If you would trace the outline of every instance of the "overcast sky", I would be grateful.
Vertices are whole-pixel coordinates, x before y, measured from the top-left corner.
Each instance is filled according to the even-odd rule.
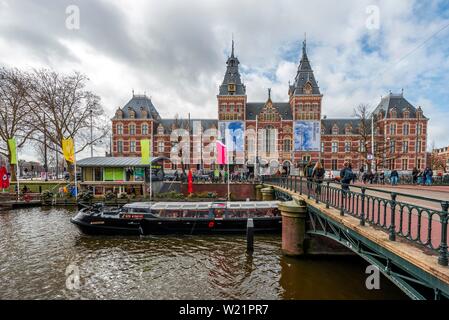
[[[216,94],[223,77],[233,34],[249,101],[265,101],[268,87],[272,87],[272,95],[275,101],[288,101],[288,81],[294,79],[301,52],[302,41],[306,32],[309,56],[324,97],[322,113],[330,117],[352,117],[354,107],[361,103],[367,103],[375,107],[383,94],[404,90],[406,98],[415,106],[421,105],[430,120],[429,147],[433,141],[438,148],[449,144],[447,125],[449,93],[449,27],[449,5],[447,0],[437,1],[390,0],[290,1],[227,1],[69,0],[0,0],[0,65],[24,68],[49,68],[62,72],[78,70],[90,77],[89,88],[101,96],[105,111],[112,117],[117,107],[122,106],[131,98],[132,90],[149,95],[162,117],[173,117],[175,113],[186,118],[189,111],[194,118],[217,118]],[[79,30],[72,15],[71,4],[80,9]]]

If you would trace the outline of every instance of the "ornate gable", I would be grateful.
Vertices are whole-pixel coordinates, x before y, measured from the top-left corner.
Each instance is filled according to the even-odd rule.
[[[258,120],[261,122],[277,122],[282,120],[282,118],[278,111],[273,105],[271,98],[271,89],[268,89],[268,95],[269,93],[268,99],[258,116]]]

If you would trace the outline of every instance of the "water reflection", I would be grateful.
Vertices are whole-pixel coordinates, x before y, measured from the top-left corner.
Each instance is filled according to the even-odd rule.
[[[339,258],[295,260],[281,256],[279,236],[256,236],[254,254],[246,253],[245,236],[190,236],[174,237],[170,236],[146,237],[91,237],[82,235],[68,220],[75,212],[63,209],[34,209],[0,213],[0,298],[5,299],[316,299],[361,299],[400,298],[405,297],[398,289],[385,280],[381,281],[382,291],[370,292],[364,288],[366,265],[357,258]],[[66,285],[67,277],[66,272],[68,266],[76,266],[79,271],[79,290],[69,290]]]

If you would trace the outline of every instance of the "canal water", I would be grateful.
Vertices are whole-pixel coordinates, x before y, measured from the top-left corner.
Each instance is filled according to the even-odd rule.
[[[281,236],[255,236],[255,254],[247,256],[245,236],[191,236],[129,237],[96,237],[82,235],[69,219],[76,212],[61,208],[45,209],[32,209],[0,212],[0,299],[406,299],[405,295],[385,278],[380,281],[380,290],[367,290],[365,286],[367,264],[357,257],[291,259],[281,256]]]

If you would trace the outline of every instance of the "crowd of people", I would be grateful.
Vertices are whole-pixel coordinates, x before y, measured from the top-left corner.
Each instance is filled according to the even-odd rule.
[[[397,170],[392,170],[387,174],[382,170],[372,172],[371,170],[365,172],[362,167],[356,174],[349,162],[345,162],[343,168],[340,170],[339,177],[334,179],[341,183],[342,190],[349,190],[349,186],[359,181],[365,184],[379,184],[383,185],[388,183],[394,186],[398,185],[401,177]],[[321,185],[324,180],[326,172],[319,161],[315,164],[309,162],[304,168],[303,174],[305,178],[306,176],[308,189],[315,183],[318,193],[321,189]],[[414,168],[411,176],[401,176],[405,179],[416,185],[422,185],[431,186],[433,182],[433,170],[428,166],[425,170],[420,170]]]
[[[411,176],[400,175],[397,170],[392,170],[387,173],[382,170],[369,170],[365,171],[362,167],[358,172],[354,170],[350,162],[345,162],[343,168],[340,170],[339,175],[335,180],[341,183],[343,189],[347,189],[350,184],[354,184],[358,182],[365,184],[382,184],[380,185],[390,184],[394,186],[398,185],[401,180],[418,185],[425,185],[430,186],[433,182],[433,173],[432,169],[428,167],[424,170],[413,169]],[[314,163],[310,161],[303,167],[303,175],[307,180],[308,185],[317,184],[320,191],[321,185],[326,178],[326,171],[320,161]],[[194,182],[215,183],[227,183],[228,179],[228,173],[227,169],[217,169],[207,171],[199,170],[192,172],[192,177]],[[247,170],[236,170],[230,172],[230,182],[251,182],[255,180],[254,173]],[[170,180],[186,182],[188,178],[187,172],[179,170],[174,173]],[[280,169],[273,176],[284,176],[289,175],[287,171]]]
[[[208,183],[228,183],[228,170],[224,169],[217,169],[212,170],[208,171],[198,170],[192,172],[192,178],[195,183],[201,182]],[[254,180],[254,174],[248,171],[239,170],[241,171],[231,171],[229,177],[231,182],[246,182]],[[179,171],[175,171],[172,180],[186,182],[188,178],[187,172]]]

